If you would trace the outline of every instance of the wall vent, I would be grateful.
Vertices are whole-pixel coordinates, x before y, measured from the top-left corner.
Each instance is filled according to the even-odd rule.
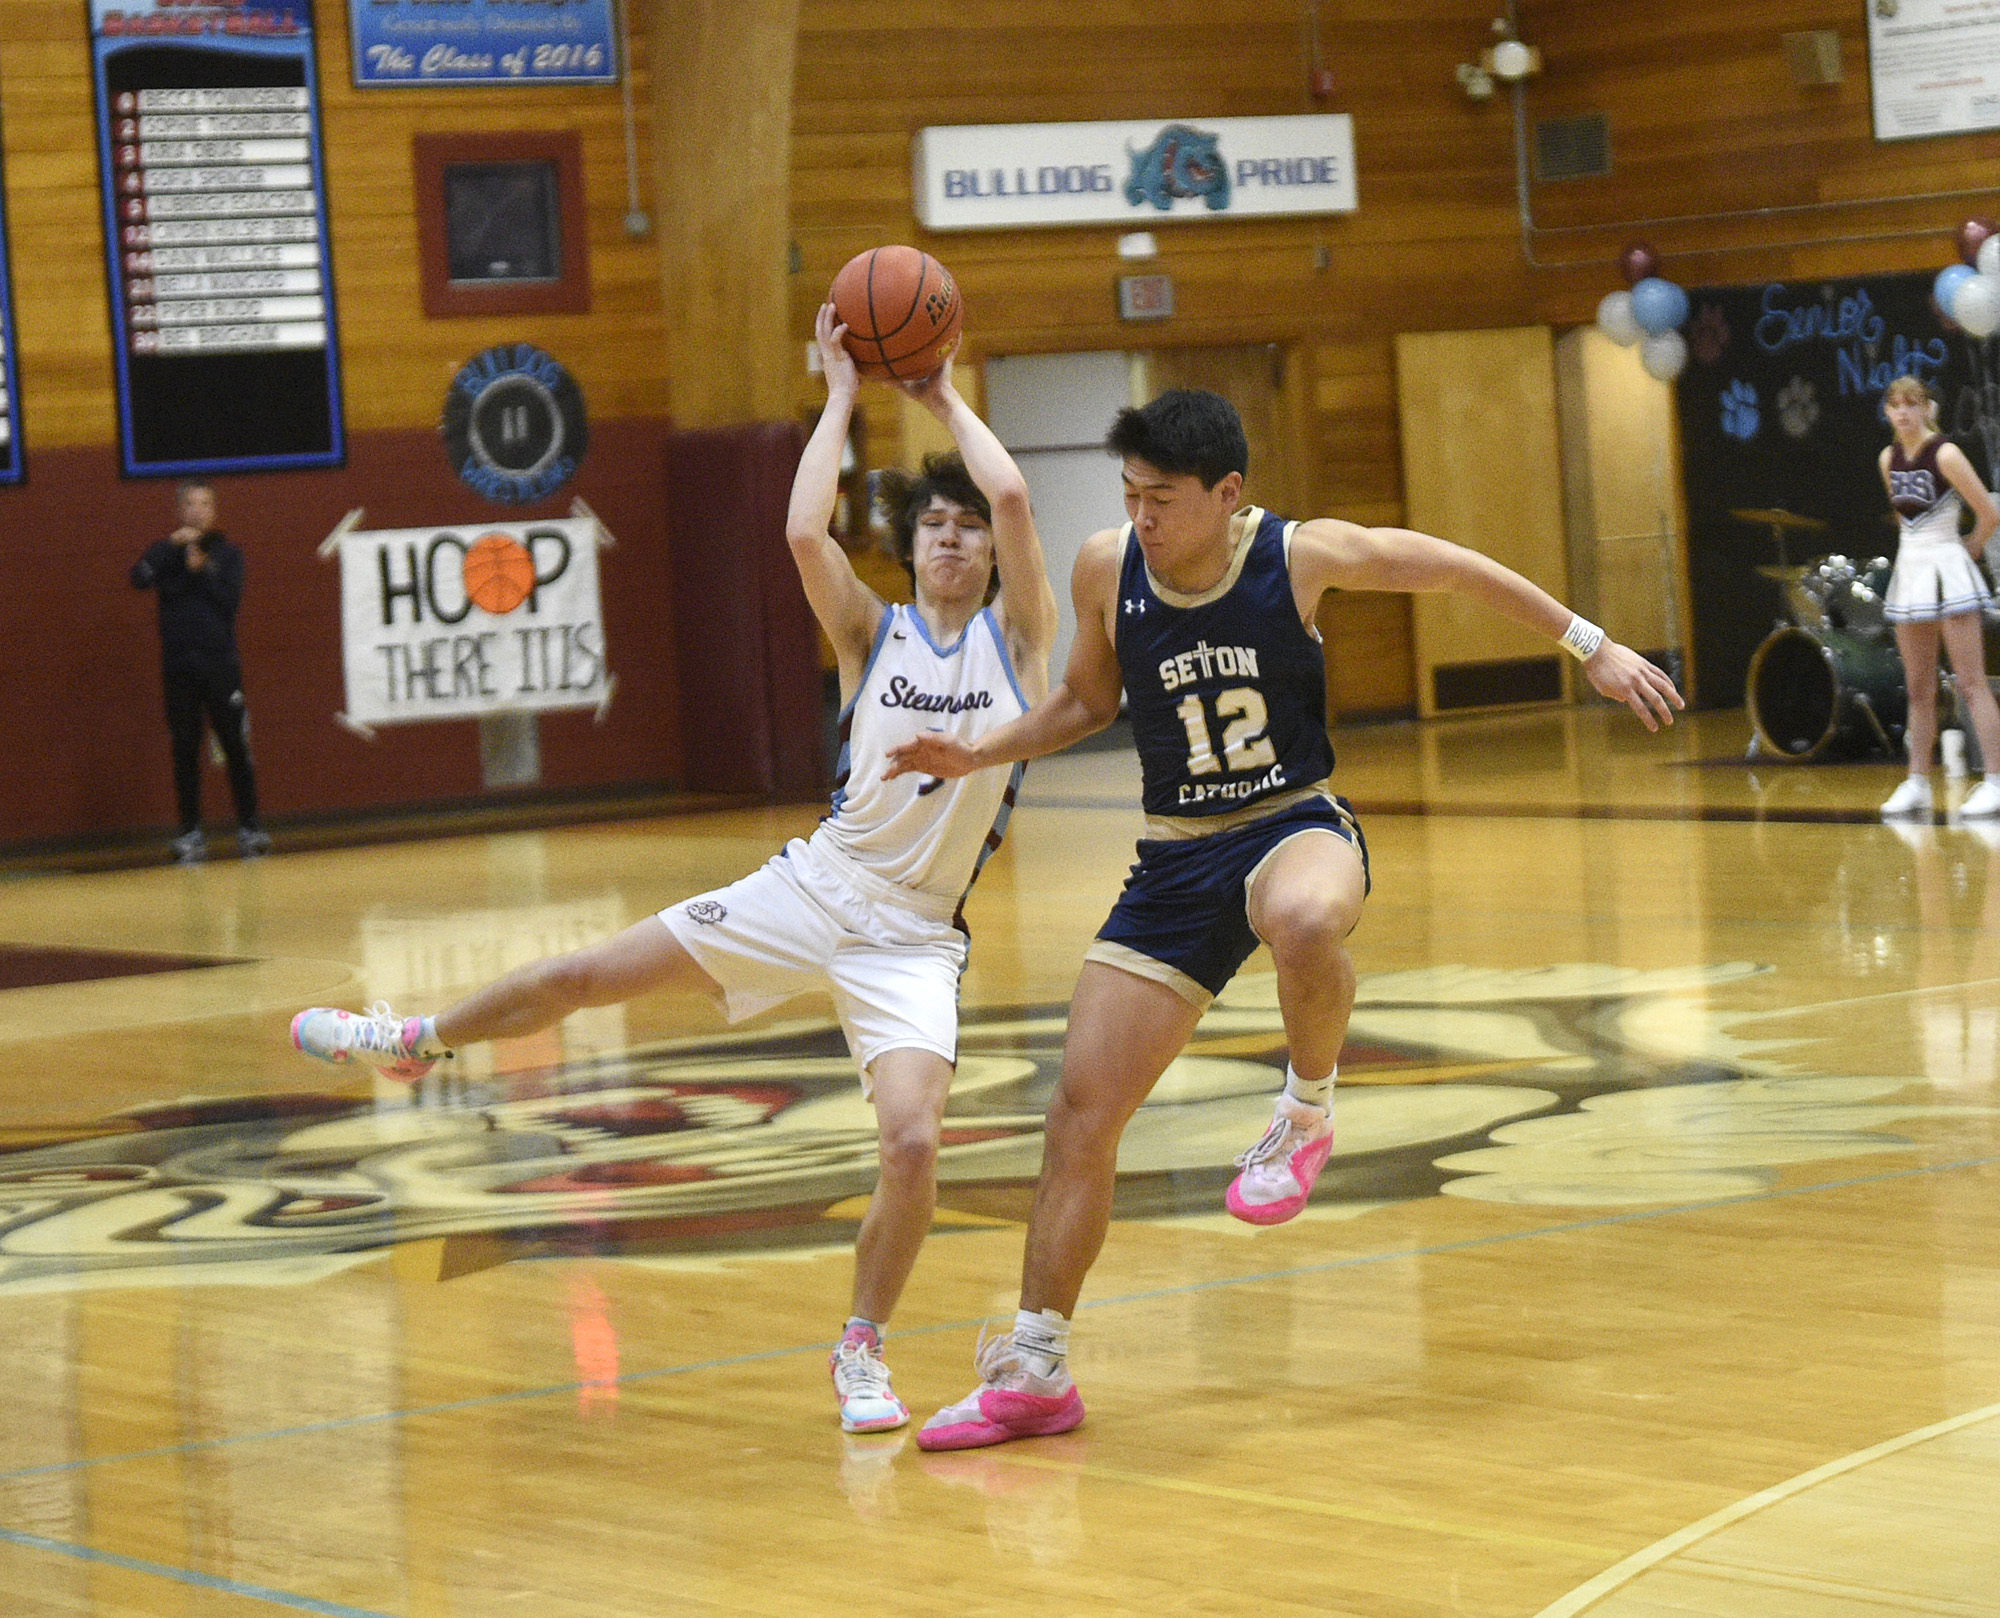
[[[1603,114],[1585,114],[1572,117],[1538,121],[1534,128],[1535,171],[1538,183],[1610,175],[1611,157],[1607,121]]]

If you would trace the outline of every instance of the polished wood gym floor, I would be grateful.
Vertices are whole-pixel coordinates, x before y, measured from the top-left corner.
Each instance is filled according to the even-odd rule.
[[[730,1033],[698,1002],[645,1000],[467,1060],[414,1095],[295,1055],[286,1017],[317,1000],[423,1009],[519,960],[584,941],[757,864],[813,812],[759,810],[0,883],[0,1469],[0,1614],[10,1617],[636,1618],[662,1614],[1352,1614],[1375,1618],[1816,1618],[2000,1611],[2000,832],[1877,824],[1889,766],[1745,768],[1740,716],[1699,716],[1659,739],[1595,708],[1342,733],[1340,782],[1364,813],[1376,889],[1354,943],[1363,991],[1342,1073],[1339,1150],[1306,1217],[1259,1234],[1220,1215],[1230,1158],[1259,1134],[1283,1058],[1267,959],[1253,960],[1127,1138],[1117,1222],[1077,1320],[1074,1363],[1091,1417],[1074,1435],[950,1457],[838,1432],[823,1357],[845,1311],[849,1243],[870,1182],[870,1122],[818,1001]],[[1010,1315],[1040,1113],[1080,952],[1119,886],[1136,828],[1130,757],[1111,750],[1044,762],[972,905],[964,1055],[945,1140],[943,1209],[889,1343],[899,1388],[919,1418],[968,1389],[977,1322]]]

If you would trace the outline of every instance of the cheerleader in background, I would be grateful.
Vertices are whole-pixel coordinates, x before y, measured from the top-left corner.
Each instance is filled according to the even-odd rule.
[[[2000,816],[2000,712],[1985,675],[1982,613],[1993,597],[1977,559],[2000,524],[2000,511],[1963,452],[1938,430],[1938,405],[1924,382],[1903,375],[1886,390],[1883,406],[1895,436],[1878,461],[1900,528],[1900,547],[1886,598],[1886,615],[1894,626],[1908,686],[1908,776],[1882,806],[1883,817],[1930,816],[1934,801],[1929,774],[1937,738],[1938,657],[1940,640],[1948,654],[1963,709],[1975,733],[1986,768],[1985,778],[1960,805],[1960,817]],[[1974,527],[1962,540],[1958,529],[1961,506],[1973,512]]]

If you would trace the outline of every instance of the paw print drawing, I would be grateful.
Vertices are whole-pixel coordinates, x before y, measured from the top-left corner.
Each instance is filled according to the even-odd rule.
[[[1739,379],[1731,382],[1721,396],[1723,432],[1745,443],[1757,434],[1760,423],[1757,392],[1753,386]]]
[[[1795,376],[1778,394],[1775,403],[1780,424],[1787,435],[1795,440],[1804,438],[1816,423],[1821,413],[1813,385],[1804,378]]]

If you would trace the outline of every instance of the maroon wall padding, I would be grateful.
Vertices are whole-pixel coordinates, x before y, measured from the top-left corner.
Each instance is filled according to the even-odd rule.
[[[368,744],[333,722],[343,705],[338,564],[317,559],[316,546],[351,507],[364,507],[367,529],[566,517],[572,497],[582,495],[619,542],[601,557],[602,600],[616,695],[602,727],[589,711],[544,715],[541,730],[544,786],[562,789],[679,783],[681,768],[664,483],[665,420],[593,421],[589,451],[576,479],[548,502],[502,508],[471,492],[450,469],[435,431],[379,431],[352,435],[345,469],[217,478],[220,525],[246,552],[246,586],[238,626],[262,806],[269,817],[410,805],[483,795],[476,723],[464,721],[386,727]],[[0,749],[0,845],[170,827],[174,814],[154,597],[131,587],[126,574],[145,546],[172,528],[173,481],[121,479],[113,448],[37,451],[29,438],[26,484],[0,490],[7,563],[0,599],[0,679],[9,733]],[[212,820],[231,813],[223,772],[204,766],[204,807]]]
[[[685,784],[692,789],[809,798],[824,792],[828,779],[822,736],[823,680],[816,627],[784,535],[790,488],[803,448],[803,432],[796,423],[778,422],[673,434],[666,447],[669,526],[671,531]]]

